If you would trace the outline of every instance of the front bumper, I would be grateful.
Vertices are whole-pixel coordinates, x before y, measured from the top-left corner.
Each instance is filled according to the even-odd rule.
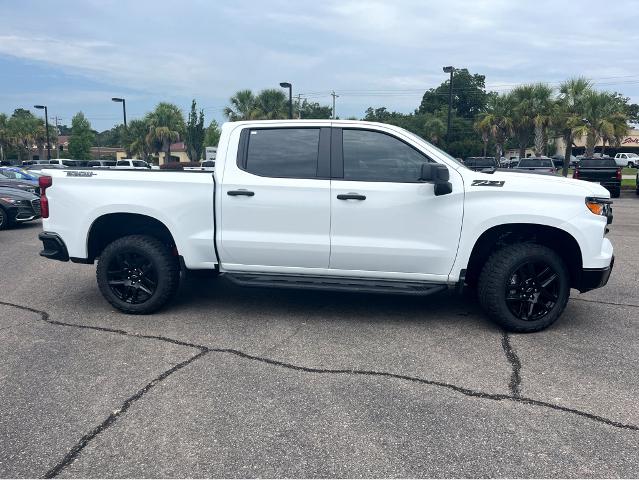
[[[605,286],[607,284],[613,268],[615,259],[614,255],[613,255],[609,266],[604,268],[592,268],[594,269],[587,268],[582,270],[580,278],[580,282],[577,289],[582,293]]]
[[[43,250],[41,250],[39,255],[51,259],[63,261],[69,261],[69,255],[66,246],[62,240],[57,234],[48,232],[43,232],[38,235],[43,244]]]

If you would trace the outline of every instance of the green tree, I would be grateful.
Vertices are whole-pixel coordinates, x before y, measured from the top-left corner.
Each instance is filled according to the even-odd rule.
[[[15,149],[20,161],[27,159],[31,148],[34,144],[40,125],[44,126],[44,122],[40,119],[36,117],[29,111],[18,107],[13,113],[7,122],[8,137],[11,145]]]
[[[423,131],[422,136],[437,146],[440,142],[446,131],[446,125],[443,119],[434,115],[427,115],[423,125]]]
[[[600,139],[602,142],[602,154],[604,153],[606,141],[612,142],[626,134],[628,129],[627,122],[627,118],[623,104],[615,95],[608,92],[600,92],[591,90],[584,95],[583,109],[586,137],[586,156],[593,156],[595,145]]]
[[[556,102],[553,115],[553,124],[562,137],[565,145],[564,163],[562,172],[563,176],[567,176],[572,150],[573,140],[576,134],[581,135],[585,129],[585,125],[583,121],[584,115],[584,97],[593,89],[590,81],[582,77],[567,80],[560,85],[558,101]]]
[[[218,124],[215,120],[212,120],[207,128],[206,128],[204,140],[204,146],[206,147],[213,146],[217,146],[220,138],[221,132],[220,128]]]
[[[5,161],[6,157],[6,152],[10,144],[10,140],[8,124],[8,118],[6,114],[0,112],[0,162]]]
[[[301,119],[328,119],[332,118],[332,107],[325,105],[321,105],[317,102],[309,102],[305,98],[300,104],[299,100],[294,101],[293,111],[295,116],[296,111]]]
[[[150,155],[152,150],[147,141],[147,137],[151,128],[145,119],[136,119],[129,122],[127,127],[126,134],[123,143],[127,156],[133,156],[148,161]]]
[[[256,99],[251,90],[247,89],[245,90],[240,90],[230,98],[230,105],[224,108],[224,115],[231,121],[252,120],[259,117],[259,113],[257,110]]]
[[[526,149],[534,135],[534,113],[533,108],[534,86],[529,84],[519,86],[514,89],[508,94],[508,102],[510,109],[507,113],[510,117],[512,128],[513,139],[516,141],[519,149],[519,158],[524,158]]]
[[[71,134],[69,141],[69,154],[72,159],[91,159],[91,149],[94,139],[94,134],[91,128],[91,125],[82,112],[78,112],[72,119]]]
[[[512,136],[513,130],[513,123],[511,114],[513,107],[513,96],[509,94],[505,95],[495,95],[490,97],[487,106],[487,110],[479,115],[476,121],[475,126],[476,130],[482,131],[485,130],[489,131],[495,144],[495,159],[499,163],[506,141]]]
[[[185,142],[188,156],[191,162],[197,162],[202,159],[204,150],[204,139],[205,135],[204,126],[204,117],[203,110],[196,112],[196,101],[193,99],[186,126],[185,135]]]
[[[152,112],[148,113],[145,119],[149,127],[149,131],[146,140],[149,146],[154,151],[162,150],[165,154],[165,163],[171,162],[171,144],[178,141],[184,135],[185,127],[184,118],[181,111],[176,105],[170,103],[160,102]]]
[[[460,69],[453,72],[452,106],[458,116],[472,120],[485,109],[488,95],[485,89],[485,76],[478,74],[470,74],[467,69]],[[448,106],[448,99],[450,78],[437,87],[429,89],[423,96],[419,109],[419,113],[432,113],[443,108]]]
[[[284,119],[288,117],[288,100],[283,91],[276,89],[267,89],[260,91],[255,100],[255,105],[260,119]]]
[[[554,106],[553,89],[544,83],[535,83],[533,87],[532,110],[533,114],[534,134],[534,147],[536,156],[546,155],[548,143],[548,133],[552,119]]]

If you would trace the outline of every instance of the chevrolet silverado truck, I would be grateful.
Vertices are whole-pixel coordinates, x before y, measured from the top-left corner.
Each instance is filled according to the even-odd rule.
[[[102,294],[115,308],[130,314],[147,314],[162,308],[176,292],[182,270],[211,270],[240,285],[343,290],[362,292],[425,295],[448,289],[472,288],[489,317],[510,331],[524,332],[538,331],[554,323],[567,305],[571,287],[583,292],[606,285],[613,266],[613,247],[605,235],[612,217],[610,195],[601,185],[559,177],[501,171],[486,173],[473,171],[423,139],[399,127],[369,122],[326,120],[281,120],[226,123],[222,128],[214,172],[163,170],[154,171],[77,169],[53,170],[40,179],[43,223],[41,255],[52,259],[97,265],[97,284]]]

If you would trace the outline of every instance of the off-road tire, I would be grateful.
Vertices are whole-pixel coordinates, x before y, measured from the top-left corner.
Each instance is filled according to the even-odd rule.
[[[520,243],[507,246],[497,251],[491,255],[485,264],[480,275],[477,290],[479,303],[491,319],[508,331],[522,333],[534,332],[542,330],[554,323],[562,313],[566,306],[570,292],[570,278],[566,265],[556,252],[547,247],[531,243]],[[553,308],[541,318],[534,320],[523,320],[514,315],[508,307],[506,299],[506,288],[515,269],[527,261],[539,261],[546,262],[558,274],[558,298]]]
[[[131,235],[118,239],[107,245],[100,255],[96,271],[97,283],[102,294],[109,303],[122,312],[129,314],[150,314],[162,308],[175,294],[179,285],[179,263],[177,257],[171,253],[171,249],[154,237],[143,235]],[[107,268],[114,256],[122,252],[132,252],[145,257],[151,262],[157,275],[157,285],[151,297],[142,303],[132,304],[118,298],[109,285]]]

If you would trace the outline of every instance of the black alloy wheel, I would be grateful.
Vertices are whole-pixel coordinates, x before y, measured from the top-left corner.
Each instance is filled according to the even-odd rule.
[[[135,305],[143,303],[147,301],[155,294],[158,283],[158,276],[151,260],[139,252],[129,250],[125,250],[117,253],[111,260],[107,268],[107,280],[109,287],[115,296],[124,302]]]
[[[542,261],[526,261],[513,269],[509,277],[509,282],[506,288],[506,302],[511,313],[520,320],[529,321],[535,321],[547,315],[555,306],[559,298],[560,289],[558,273],[548,264]]]

